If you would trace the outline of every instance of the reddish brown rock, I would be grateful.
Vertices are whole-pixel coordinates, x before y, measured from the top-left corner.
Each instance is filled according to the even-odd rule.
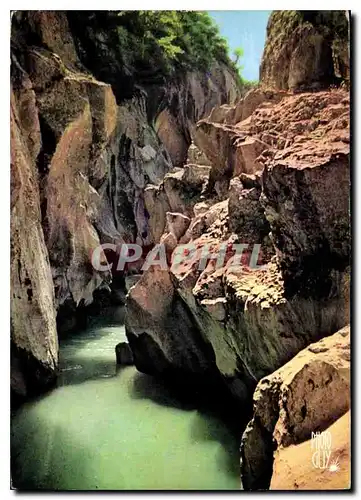
[[[348,246],[346,234],[332,228],[336,219],[345,230],[349,227],[347,200],[348,164],[344,161],[327,168],[335,153],[341,159],[348,155],[348,142],[333,140],[343,114],[339,108],[348,106],[348,96],[344,90],[295,95],[269,92],[257,94],[260,103],[253,113],[235,127],[225,123],[225,117],[230,117],[231,107],[214,108],[211,118],[224,121],[217,123],[203,120],[201,127],[205,138],[204,146],[208,158],[212,158],[212,133],[216,130],[225,135],[227,141],[217,144],[217,165],[226,165],[232,152],[227,145],[230,137],[256,138],[264,144],[263,157],[259,160],[267,170],[263,173],[232,172],[229,189],[215,195],[203,190],[196,204],[189,204],[185,212],[192,220],[180,243],[195,244],[196,252],[170,272],[174,296],[182,299],[198,333],[206,339],[214,354],[216,366],[234,397],[245,402],[259,380],[288,361],[311,342],[337,331],[349,321],[348,295],[349,291]],[[186,188],[182,185],[183,175],[180,171],[167,176],[167,197],[178,207],[184,204]],[[217,258],[211,259],[200,269],[203,245],[209,245],[210,254],[216,254],[225,247],[225,259],[220,268],[216,269]],[[233,253],[228,251],[228,244],[249,244],[240,263],[232,267]],[[261,251],[257,263],[265,266],[259,270],[251,267],[253,244],[261,244]],[[165,349],[169,360],[178,355],[161,341],[157,346],[163,353]],[[289,148],[272,131],[277,127],[285,135]],[[145,320],[142,324],[142,338],[145,346],[149,332]],[[279,162],[285,161],[283,175],[276,176]],[[287,195],[281,188],[282,178],[290,187]],[[321,142],[312,135],[316,129],[323,134]],[[312,275],[312,259],[321,263]],[[323,233],[328,244],[317,245]],[[167,318],[173,315],[171,306],[164,314]],[[311,152],[318,152],[318,156],[308,155],[305,143]],[[331,200],[325,195],[332,190],[335,194]],[[298,155],[298,162],[294,168],[291,162]],[[168,336],[172,336],[179,333],[168,329]],[[316,128],[310,125],[315,116],[317,121]],[[133,337],[132,325],[129,321],[128,330]],[[317,208],[313,212],[310,196]],[[135,313],[130,302],[131,317]],[[295,261],[294,268],[287,263]]]
[[[20,86],[11,92],[11,213],[11,267],[10,271],[11,281],[11,389],[16,403],[43,390],[55,379],[58,362],[58,344],[56,328],[54,292],[52,283],[50,263],[41,225],[40,201],[35,160],[40,149],[40,129],[36,110],[35,95],[29,80],[24,78]]]
[[[118,344],[117,344],[115,348],[116,356],[116,360],[118,365],[133,365],[134,363],[133,355],[128,343],[126,342],[122,342]]]

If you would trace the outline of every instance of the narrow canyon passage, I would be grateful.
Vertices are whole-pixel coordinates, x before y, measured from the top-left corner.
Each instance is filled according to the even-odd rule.
[[[10,237],[11,489],[26,491],[204,491],[316,490],[351,489],[351,439],[349,429],[351,402],[351,291],[352,237],[350,193],[351,185],[351,11],[298,11],[16,10],[11,11],[10,58],[11,214]],[[331,462],[321,469],[321,452]],[[253,69],[248,77],[245,72],[249,63]]]
[[[57,387],[35,401],[28,402],[15,412],[12,419],[12,478],[14,486],[20,489],[106,490],[157,489],[215,489],[228,490],[239,489],[239,438],[215,415],[178,401],[155,379],[139,373],[134,367],[116,367],[114,346],[125,339],[124,325],[109,321],[62,340],[60,347],[60,375]]]

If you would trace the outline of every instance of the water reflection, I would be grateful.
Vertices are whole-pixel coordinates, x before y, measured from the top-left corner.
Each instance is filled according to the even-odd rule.
[[[61,344],[60,367],[61,371],[57,388],[46,395],[21,407],[12,420],[12,471],[14,486],[24,489],[98,490],[185,489],[197,490],[212,489],[239,489],[239,474],[238,437],[214,414],[205,408],[198,409],[193,401],[180,401],[164,383],[152,377],[138,373],[134,367],[116,368],[114,346],[125,339],[124,327],[111,324],[93,325],[79,335],[65,339]]]

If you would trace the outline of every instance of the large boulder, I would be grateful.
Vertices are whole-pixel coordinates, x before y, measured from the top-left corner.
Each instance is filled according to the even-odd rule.
[[[115,99],[110,85],[98,81],[87,73],[77,57],[65,13],[43,12],[18,12],[13,15],[12,34],[12,81],[15,91],[21,94],[21,80],[28,81],[34,92],[34,103],[33,114],[36,119],[40,136],[40,148],[35,159],[37,172],[40,212],[39,219],[50,259],[52,280],[55,292],[55,304],[57,308],[70,301],[76,305],[90,303],[93,298],[93,291],[110,278],[109,274],[100,275],[91,262],[92,253],[100,244],[99,234],[96,229],[96,221],[104,217],[102,210],[103,200],[98,188],[106,180],[107,168],[104,164],[105,149],[116,127],[117,111]],[[19,118],[31,136],[37,131],[23,112]],[[108,223],[112,238],[121,238],[113,223]],[[38,46],[28,42],[35,31],[38,35]],[[106,257],[101,254],[100,259],[106,263]]]
[[[248,490],[268,489],[271,481],[274,451],[311,439],[311,433],[322,432],[345,413],[350,408],[350,327],[346,326],[333,335],[309,346],[272,374],[260,380],[253,397],[254,406],[253,417],[243,434],[241,446],[241,474],[243,487]]]

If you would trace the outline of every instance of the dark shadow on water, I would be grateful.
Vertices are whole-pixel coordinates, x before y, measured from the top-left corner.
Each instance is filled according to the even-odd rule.
[[[184,398],[180,399],[164,381],[158,378],[138,372],[136,372],[130,391],[130,396],[135,399],[149,399],[158,404],[164,406],[171,407],[187,411],[196,409],[195,403]]]
[[[112,378],[117,376],[117,371],[115,357],[115,352],[114,355],[114,361],[98,360],[100,361],[77,357],[72,364],[65,368],[61,369],[58,377],[56,386],[59,387],[80,384],[93,380]]]
[[[35,415],[31,411],[29,420],[23,420],[12,438],[11,468],[12,476],[15,480],[13,486],[22,490],[49,490],[78,488],[78,490],[89,488],[95,491],[99,488],[94,479],[89,478],[89,470],[92,464],[88,454],[93,452],[90,447],[77,443],[77,436],[70,435],[68,429],[58,425],[52,427],[46,422],[34,421]],[[130,397],[136,400],[147,399],[158,405],[188,412],[194,412],[189,432],[191,440],[197,442],[213,441],[221,444],[214,458],[219,468],[232,478],[240,478],[238,449],[241,435],[241,420],[232,407],[210,394],[204,394],[202,390],[189,391],[180,389],[173,381],[139,373],[134,369],[134,373],[128,372],[131,377],[131,383],[127,385]],[[129,368],[116,366],[115,347],[117,340],[112,344],[114,331],[110,334],[105,329],[116,327],[123,328],[122,324],[110,322],[105,316],[84,331],[75,332],[60,341],[60,374],[57,387],[80,384],[88,381],[112,378],[119,379],[106,389],[114,392],[114,400],[120,403],[124,387],[121,373]],[[70,480],[65,470],[60,450],[53,448],[51,443],[62,443],[62,447],[70,447],[74,456],[71,462],[76,469],[76,475],[70,473]],[[38,471],[39,464],[32,463],[32,456],[43,456],[49,449],[47,441],[51,444],[51,453],[48,458],[53,467],[45,477],[42,471]],[[97,354],[93,358],[90,354],[93,346]],[[110,335],[110,344],[104,344],[105,338]],[[31,402],[31,405],[45,397],[44,395]],[[39,433],[39,438],[33,436],[35,430]],[[119,331],[119,341],[123,340],[121,331]],[[33,442],[36,449],[30,448]],[[96,350],[99,342],[100,352]]]
[[[117,373],[116,362],[115,347],[118,342],[124,341],[125,336],[124,325],[124,307],[113,308],[112,312],[106,311],[103,315],[96,318],[90,323],[86,329],[73,331],[61,339],[59,345],[59,374],[57,382],[57,386],[80,384],[87,381],[115,377]],[[117,333],[114,329],[119,329],[119,337]],[[110,338],[107,344],[107,337]],[[91,355],[93,349],[94,356]]]
[[[229,476],[240,478],[239,449],[241,435],[245,425],[240,417],[233,414],[225,408],[221,409],[216,402],[208,401],[204,399],[197,401],[194,395],[186,395],[170,386],[164,381],[152,376],[147,375],[137,372],[134,378],[130,391],[131,397],[135,399],[148,399],[160,405],[187,411],[192,411],[197,410],[191,428],[191,438],[196,442],[212,441],[219,442],[222,447],[216,458],[219,468],[226,471]]]
[[[95,490],[99,488],[95,479],[89,477],[89,472],[92,460],[87,447],[77,441],[77,437],[71,434],[60,425],[50,425],[45,421],[39,421],[39,416],[35,416],[30,412],[26,417],[12,425],[11,440],[11,466],[12,486],[22,492],[31,491],[78,490],[89,488]],[[71,474],[64,463],[63,451],[66,446],[71,452]],[[34,440],[34,432],[39,436]],[[61,442],[63,447],[58,447]]]

